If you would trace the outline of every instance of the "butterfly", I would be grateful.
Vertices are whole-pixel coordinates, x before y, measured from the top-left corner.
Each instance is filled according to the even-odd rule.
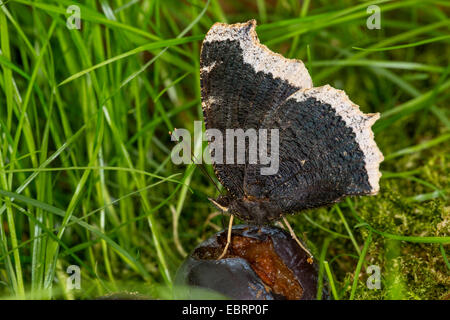
[[[255,30],[257,21],[251,20],[245,23],[229,24],[216,23],[209,30],[202,44],[200,62],[200,71],[202,106],[206,129],[216,129],[224,135],[230,129],[278,130],[278,149],[272,148],[270,142],[266,147],[268,152],[276,153],[278,160],[278,169],[275,174],[262,175],[260,170],[268,165],[261,162],[252,163],[246,158],[244,162],[213,163],[216,176],[228,192],[212,201],[217,207],[245,221],[261,225],[269,223],[287,214],[333,204],[348,196],[376,194],[379,190],[379,165],[383,157],[375,142],[371,127],[378,118],[379,114],[363,114],[358,106],[351,102],[345,93],[330,86],[314,87],[310,76],[302,61],[285,58],[281,55],[273,52],[260,43]],[[246,156],[252,151],[248,144],[244,147]]]

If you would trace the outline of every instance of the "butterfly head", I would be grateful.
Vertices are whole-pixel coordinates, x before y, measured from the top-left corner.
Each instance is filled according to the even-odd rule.
[[[215,200],[211,199],[210,200],[218,209],[236,216],[238,218],[247,222],[259,225],[264,225],[281,217],[282,211],[276,204],[268,199],[263,199],[251,197],[245,197],[239,198],[229,195],[224,195]]]

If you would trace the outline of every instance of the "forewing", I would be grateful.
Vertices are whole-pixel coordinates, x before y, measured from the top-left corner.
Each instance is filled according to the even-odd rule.
[[[261,45],[255,32],[256,22],[252,20],[246,23],[229,25],[217,23],[209,30],[202,45],[200,67],[202,104],[206,129],[219,129],[225,138],[226,129],[239,129],[257,128],[261,123],[266,115],[277,108],[285,99],[300,89],[312,87],[312,81],[303,63],[299,60],[287,59],[271,51],[266,46]],[[235,196],[243,196],[243,191],[245,165],[225,164],[214,164],[217,177],[226,188]]]

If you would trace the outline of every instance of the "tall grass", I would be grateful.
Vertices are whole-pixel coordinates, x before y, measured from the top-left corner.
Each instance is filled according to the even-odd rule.
[[[204,34],[215,21],[238,22],[257,18],[259,39],[273,50],[305,61],[316,86],[328,83],[345,91],[366,112],[381,112],[381,118],[374,127],[377,142],[384,154],[382,186],[391,186],[400,193],[400,202],[404,200],[425,215],[421,205],[437,205],[448,200],[449,134],[449,3],[445,1],[268,1],[89,0],[76,2],[65,0],[12,0],[0,2],[0,280],[0,296],[6,298],[91,298],[111,292],[137,290],[150,296],[169,298],[175,272],[188,251],[223,225],[223,217],[215,212],[206,199],[217,195],[213,185],[194,165],[176,166],[170,160],[171,141],[168,132],[177,127],[193,128],[193,121],[202,119],[199,79],[199,51]],[[401,249],[404,243],[422,243],[447,277],[450,271],[447,254],[450,234],[448,228],[438,235],[428,232],[425,225],[407,229],[413,233],[396,233],[359,211],[382,203],[380,196],[367,199],[348,199],[339,205],[289,217],[297,232],[304,233],[320,265],[320,286],[329,286],[334,299],[364,298],[366,294],[364,271],[373,259],[389,265],[404,254]],[[384,294],[367,298],[411,298],[398,264],[392,263],[383,276]],[[65,285],[68,278],[67,267],[74,264],[81,267],[82,290],[71,290]],[[381,7],[381,30],[366,28],[367,8],[372,3]],[[67,8],[74,3],[81,9],[81,30],[66,28]],[[445,289],[434,281],[425,293],[414,296],[440,298]],[[441,223],[448,222],[448,213],[442,212]]]

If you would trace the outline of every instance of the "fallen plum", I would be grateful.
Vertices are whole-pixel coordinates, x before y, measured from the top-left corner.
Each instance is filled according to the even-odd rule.
[[[232,228],[232,239],[226,255],[222,259],[217,260],[225,248],[227,236],[227,231],[223,230],[200,244],[183,263],[177,273],[175,285],[205,288],[215,291],[233,299],[244,300],[270,300],[274,299],[305,300],[315,299],[317,294],[318,274],[316,265],[308,263],[308,256],[292,238],[290,234],[281,229],[267,226],[237,225]]]

